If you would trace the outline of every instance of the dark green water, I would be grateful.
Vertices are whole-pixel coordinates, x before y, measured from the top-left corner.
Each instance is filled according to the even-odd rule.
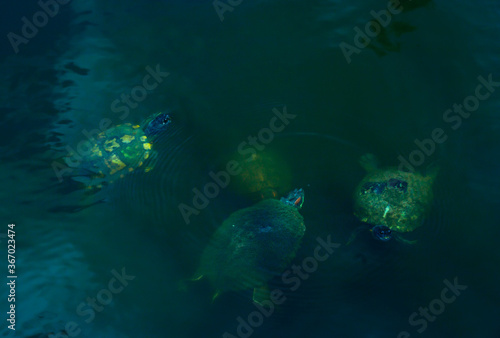
[[[372,37],[368,46],[356,46],[356,27],[363,31],[374,15],[387,9],[387,1],[233,1],[222,22],[211,1],[99,1],[61,5],[58,12],[16,54],[7,36],[2,47],[0,172],[3,176],[0,233],[7,233],[7,224],[16,223],[16,333],[7,328],[7,284],[2,287],[2,336],[37,337],[238,337],[239,317],[255,324],[248,336],[265,337],[500,337],[499,239],[500,101],[499,23],[500,7],[495,1],[402,1],[403,11],[386,18],[387,25]],[[237,192],[233,181],[186,224],[178,205],[193,205],[193,188],[202,190],[238,151],[238,146],[270,125],[274,109],[283,110],[294,116],[282,131],[276,133],[264,150],[281,156],[291,175],[290,186],[305,189],[304,218],[307,231],[292,265],[300,265],[315,252],[319,238],[341,244],[299,284],[286,283],[278,274],[270,286],[283,292],[286,299],[269,317],[253,317],[252,290],[224,293],[211,303],[214,290],[207,282],[188,283],[184,289],[178,286],[194,274],[203,251],[215,229],[234,211],[254,204],[254,198]],[[353,191],[364,175],[357,159],[366,152],[375,153],[384,166],[399,166],[401,158],[410,160],[418,171],[439,166],[432,209],[422,226],[411,236],[417,243],[376,242],[366,230],[347,246],[351,234],[362,225],[353,215]],[[154,170],[145,174],[136,171],[94,195],[86,194],[76,177],[78,169],[64,172],[60,181],[52,167],[75,148],[107,118],[112,124],[139,123],[152,113],[171,109],[175,121],[170,131],[155,142],[158,159]],[[10,32],[21,33],[23,15],[30,19],[40,8],[35,1],[26,1],[25,6],[6,8],[2,26],[5,37]],[[169,76],[157,75],[158,85],[126,110],[121,96],[140,93],[135,89],[157,67]],[[417,143],[439,133],[447,138],[419,162]],[[110,281],[124,270],[131,277],[117,293]],[[474,105],[473,96],[483,97],[469,114],[453,112],[454,104]],[[107,303],[92,310],[87,302],[96,297]],[[346,57],[341,48],[348,43],[355,52]],[[1,249],[7,251],[7,238],[1,238]],[[483,84],[490,77],[494,83],[489,88]],[[449,289],[454,282],[465,287]]]

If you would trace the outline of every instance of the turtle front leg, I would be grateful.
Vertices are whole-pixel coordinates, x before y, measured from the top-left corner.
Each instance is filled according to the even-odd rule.
[[[369,153],[362,155],[358,162],[367,172],[371,172],[376,170],[379,166],[378,161],[375,155],[370,153]]]
[[[270,299],[270,291],[268,286],[267,283],[266,284],[260,287],[258,287],[254,288],[253,293],[253,302],[254,302],[260,305],[263,305],[263,302]]]

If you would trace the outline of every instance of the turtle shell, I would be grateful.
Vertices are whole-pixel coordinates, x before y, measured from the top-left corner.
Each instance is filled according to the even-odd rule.
[[[241,169],[241,173],[235,177],[235,187],[238,193],[249,194],[256,197],[257,200],[268,198],[274,198],[285,193],[291,189],[291,176],[290,169],[282,159],[278,156],[269,152],[255,153],[249,157],[245,158],[238,156],[237,159],[240,164]]]
[[[104,180],[110,183],[141,166],[146,159],[150,156],[152,147],[142,129],[137,125],[127,124],[123,124],[111,128],[101,133],[96,137],[94,145],[86,157],[84,157],[84,164],[88,170],[100,175]]]
[[[230,215],[216,231],[202,254],[201,263],[197,275],[208,277],[213,286],[221,292],[233,290],[243,290],[260,287],[277,274],[281,273],[294,257],[305,231],[304,219],[294,207],[273,199],[269,199],[260,202],[254,206],[237,211]]]
[[[423,222],[423,218],[430,208],[433,199],[432,186],[434,180],[434,176],[424,176],[415,172],[405,172],[394,168],[383,169],[375,170],[368,173],[356,188],[354,196],[355,204],[355,214],[361,221],[374,225],[385,225],[394,231],[402,233],[412,231],[419,227]]]

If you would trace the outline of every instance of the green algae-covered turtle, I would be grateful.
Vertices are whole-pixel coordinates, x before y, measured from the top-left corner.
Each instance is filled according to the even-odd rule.
[[[104,185],[109,184],[119,178],[123,178],[128,173],[142,166],[144,162],[149,158],[154,158],[156,154],[152,149],[154,138],[167,129],[167,126],[171,123],[171,119],[168,114],[160,112],[149,117],[139,125],[133,125],[129,123],[118,125],[110,128],[97,135],[89,152],[82,154],[82,161],[76,165],[67,160],[68,166],[86,170],[91,173],[92,182],[89,184],[89,188],[100,188]],[[150,165],[144,168],[145,172],[151,171],[154,163],[150,162]],[[68,158],[75,156],[73,153]]]
[[[403,239],[397,235],[410,232],[422,225],[423,219],[430,209],[433,198],[432,186],[438,171],[434,169],[431,174],[425,176],[416,172],[407,172],[392,168],[378,168],[375,156],[371,154],[366,154],[360,159],[360,163],[368,173],[358,185],[354,194],[354,213],[358,219],[373,226],[371,230],[374,237],[379,240],[386,241],[393,237]]]
[[[285,161],[278,155],[269,151],[255,153],[246,157],[239,155],[233,158],[237,160],[242,172],[234,177],[234,187],[237,192],[241,194],[246,194],[254,198],[254,200],[260,200],[268,198],[275,198],[291,190],[291,172]]]
[[[304,193],[302,189],[296,189],[280,200],[270,199],[264,200],[253,206],[237,211],[230,215],[216,231],[202,254],[201,262],[194,279],[197,280],[206,277],[216,290],[213,299],[223,292],[253,289],[253,301],[259,303],[268,298],[267,282],[275,276],[283,271],[294,257],[305,231],[305,227],[303,218],[298,211],[302,206],[304,199]]]

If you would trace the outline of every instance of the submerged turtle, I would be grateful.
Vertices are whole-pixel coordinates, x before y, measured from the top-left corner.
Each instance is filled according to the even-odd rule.
[[[294,257],[305,231],[304,219],[298,212],[304,202],[304,193],[302,189],[296,189],[280,200],[270,199],[264,200],[253,206],[237,211],[230,215],[216,231],[202,254],[201,263],[193,280],[198,280],[206,276],[216,290],[213,299],[223,292],[253,289],[253,301],[259,303],[268,298],[267,282],[282,271]]]
[[[425,176],[416,172],[407,172],[392,168],[378,168],[375,156],[371,154],[366,154],[360,159],[360,163],[368,173],[358,185],[354,194],[354,214],[360,220],[373,226],[371,231],[376,240],[387,241],[393,237],[405,240],[397,235],[410,232],[422,225],[424,216],[429,212],[433,198],[432,186],[438,171],[434,169],[430,174]]]
[[[382,56],[386,55],[391,52],[400,52],[402,43],[406,40],[401,37],[405,34],[415,31],[418,28],[404,21],[391,18],[389,13],[389,18],[385,18],[379,14],[378,14],[376,18],[370,22],[371,26],[378,27],[378,31],[373,39],[367,38],[367,47],[373,50],[377,55]],[[430,5],[434,5],[433,0],[398,0],[398,5],[394,4],[394,9],[398,11],[397,13],[404,13],[412,11],[416,9]]]
[[[291,190],[291,173],[289,168],[283,159],[277,155],[268,151],[254,153],[250,156],[244,158],[239,155],[235,158],[238,162],[241,169],[241,173],[235,176],[234,181],[235,190],[239,193],[244,194],[248,194],[256,200],[260,200],[268,198],[275,198]]]
[[[90,187],[100,188],[104,185],[109,184],[118,178],[122,178],[128,173],[142,166],[145,160],[149,158],[154,159],[157,155],[152,149],[152,143],[156,136],[167,129],[167,127],[171,122],[171,118],[168,114],[160,112],[152,115],[139,125],[133,125],[128,123],[112,127],[97,135],[90,151],[83,155],[81,163],[76,166],[67,159],[66,161],[70,167],[78,167],[91,173],[90,177],[92,180]],[[147,172],[153,168],[153,160],[149,166],[145,167],[144,171]],[[70,157],[75,156],[70,153]]]

